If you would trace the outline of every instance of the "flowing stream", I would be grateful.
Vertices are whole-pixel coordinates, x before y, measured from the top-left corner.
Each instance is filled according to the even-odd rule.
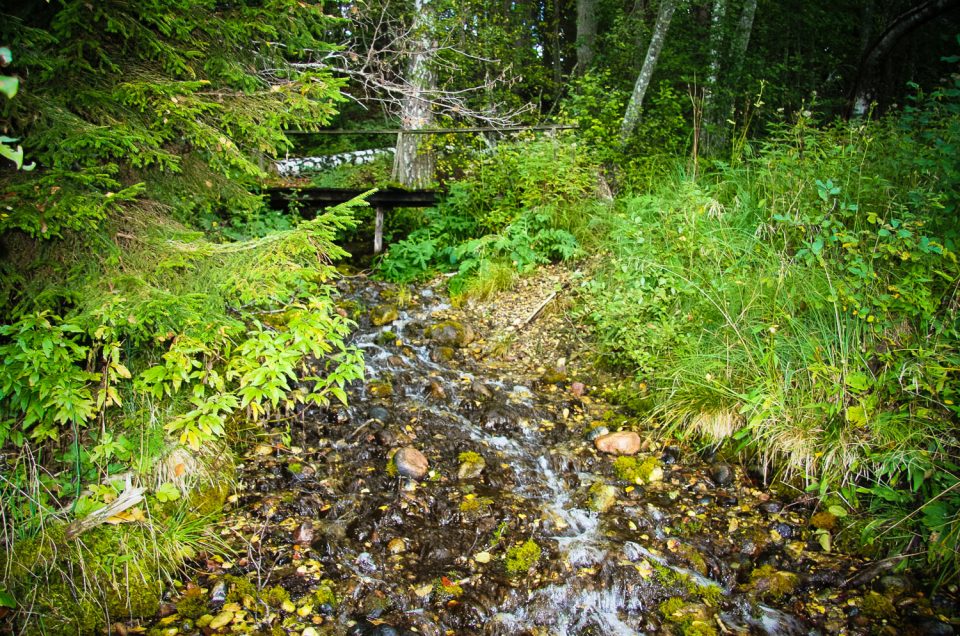
[[[286,444],[261,446],[245,460],[226,539],[241,549],[237,559],[205,574],[200,583],[213,590],[207,618],[223,614],[225,574],[246,578],[262,591],[279,584],[291,597],[285,608],[254,598],[233,609],[233,626],[278,633],[380,635],[403,634],[576,635],[877,633],[876,625],[932,625],[937,608],[916,606],[882,615],[863,600],[871,593],[897,601],[887,590],[895,581],[855,589],[848,580],[865,566],[853,558],[824,553],[807,521],[812,510],[772,497],[757,480],[737,469],[724,471],[694,452],[646,439],[638,458],[653,458],[659,474],[633,484],[617,477],[611,456],[596,451],[590,431],[599,424],[614,431],[621,420],[612,408],[569,380],[508,372],[479,353],[488,348],[466,323],[446,321],[454,313],[439,290],[426,286],[393,315],[390,289],[361,278],[342,283],[360,324],[352,343],[365,352],[366,380],[351,387],[348,408],[310,409],[288,429]],[[430,462],[420,481],[401,476],[387,462],[392,450],[413,446]],[[523,546],[540,555],[525,562],[516,553]]]

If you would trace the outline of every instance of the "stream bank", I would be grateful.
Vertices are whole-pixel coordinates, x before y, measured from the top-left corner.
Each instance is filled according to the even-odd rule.
[[[274,430],[241,461],[238,492],[232,497],[221,537],[237,551],[228,559],[213,556],[166,601],[150,633],[268,633],[380,635],[403,634],[822,634],[951,634],[957,619],[955,588],[927,597],[919,580],[825,548],[822,536],[835,536],[843,520],[815,508],[811,498],[771,492],[757,473],[647,432],[605,400],[604,384],[590,367],[588,343],[562,310],[567,288],[577,285],[577,273],[548,267],[492,302],[451,308],[440,279],[418,289],[391,287],[359,275],[341,280],[342,309],[360,324],[351,341],[366,353],[366,380],[350,388],[350,407],[305,410],[295,422]]]

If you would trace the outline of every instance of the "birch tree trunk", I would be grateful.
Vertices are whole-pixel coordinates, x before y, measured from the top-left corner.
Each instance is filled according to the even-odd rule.
[[[657,18],[649,46],[625,113],[621,128],[621,141],[626,142],[632,134],[640,117],[643,101],[655,69],[672,17],[679,0],[661,0]]]
[[[852,116],[863,117],[868,113],[872,100],[876,97],[875,93],[878,70],[882,62],[902,38],[927,22],[950,10],[960,6],[960,0],[928,0],[918,4],[897,17],[886,29],[867,51],[861,62],[852,96]]]
[[[597,30],[597,0],[577,0],[576,38],[576,55],[577,61],[576,66],[578,75],[583,75],[590,67],[594,59]]]
[[[750,42],[757,6],[757,0],[744,0],[739,19],[731,41],[729,57],[730,63],[723,80],[726,90],[717,92],[714,98],[714,104],[710,111],[704,110],[707,115],[706,127],[709,131],[708,143],[704,150],[709,153],[725,146],[728,141],[729,120],[733,117],[735,105],[733,99],[734,91],[741,81],[744,58]]]
[[[725,19],[727,4],[727,0],[713,0],[710,21],[709,70],[703,92],[702,111],[706,123],[711,124],[715,121],[716,99],[720,76],[724,39]],[[713,136],[709,126],[702,125],[699,132],[699,142],[700,146],[706,154],[710,154],[714,145],[712,141]]]
[[[401,131],[416,130],[429,127],[434,120],[430,99],[436,88],[436,74],[432,67],[432,59],[435,48],[431,35],[433,11],[428,0],[414,0],[414,21],[411,29],[413,41],[412,49],[408,63],[408,72],[405,80],[406,92],[402,100],[400,116]],[[423,149],[423,136],[419,134],[406,134],[398,133],[393,169],[393,179],[402,185],[412,188],[424,188],[433,181],[436,161],[432,152]]]

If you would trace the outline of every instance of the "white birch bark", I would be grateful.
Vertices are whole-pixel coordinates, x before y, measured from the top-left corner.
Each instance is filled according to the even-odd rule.
[[[431,95],[436,91],[436,75],[432,67],[432,56],[436,48],[431,38],[432,18],[432,9],[428,0],[414,0],[413,48],[408,61],[408,72],[405,80],[406,90],[400,107],[401,130],[416,130],[429,127],[434,120],[431,104]],[[435,158],[432,153],[423,149],[424,136],[417,134],[405,134],[401,131],[398,135],[393,168],[393,178],[402,185],[412,188],[424,188],[434,180]]]
[[[626,142],[632,134],[639,120],[644,98],[652,77],[674,12],[679,0],[661,0],[657,18],[649,46],[640,72],[625,113],[621,128],[621,140]]]

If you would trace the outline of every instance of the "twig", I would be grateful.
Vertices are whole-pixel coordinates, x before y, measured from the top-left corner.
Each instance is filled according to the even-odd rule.
[[[558,294],[566,288],[568,284],[566,283],[550,294],[524,321],[517,326],[517,330],[521,330],[525,328],[536,319],[551,302],[555,299]]]
[[[89,514],[82,519],[76,520],[68,526],[64,536],[68,539],[75,538],[85,531],[95,528],[110,518],[142,502],[147,488],[132,486],[128,478],[125,490],[111,503]]]

